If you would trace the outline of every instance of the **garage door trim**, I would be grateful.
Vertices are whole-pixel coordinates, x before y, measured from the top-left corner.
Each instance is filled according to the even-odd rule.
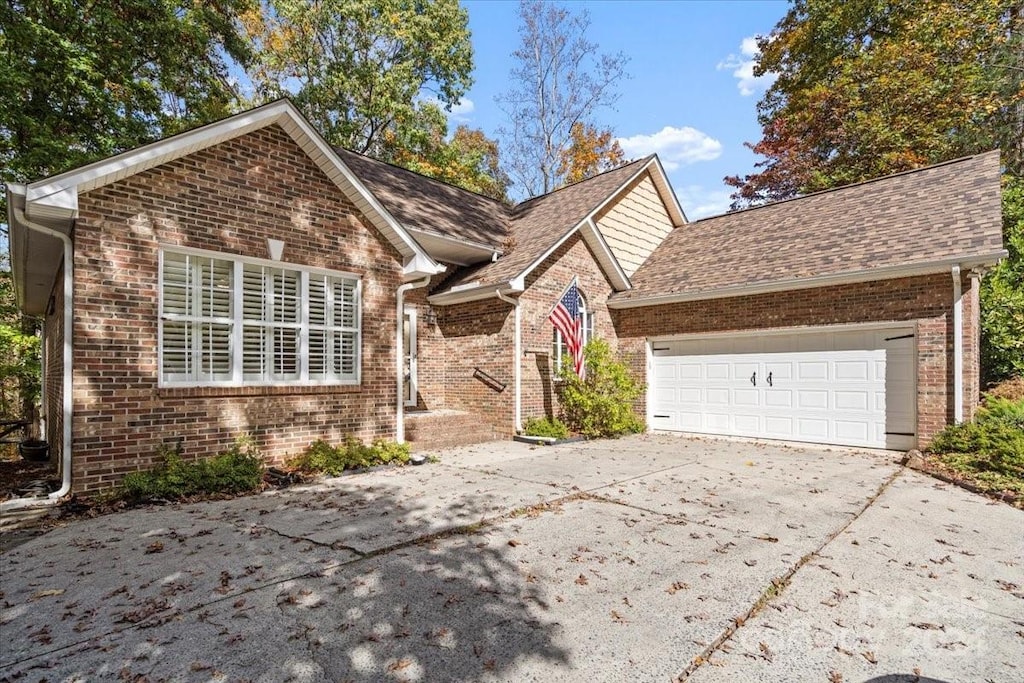
[[[645,340],[645,362],[647,379],[645,391],[646,415],[648,430],[653,430],[654,414],[654,398],[651,392],[654,388],[653,372],[655,347],[660,343],[667,343],[722,338],[736,339],[761,336],[792,335],[882,331],[889,329],[911,330],[914,338],[913,347],[914,359],[918,354],[918,341],[919,329],[917,320],[863,323],[855,323],[812,326],[796,326],[726,331],[669,334],[649,337]],[[918,365],[916,359],[912,364],[914,432],[915,440],[917,431]]]

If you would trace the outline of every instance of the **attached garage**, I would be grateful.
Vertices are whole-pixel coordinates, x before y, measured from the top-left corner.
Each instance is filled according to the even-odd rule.
[[[692,336],[654,341],[650,344],[648,417],[652,429],[787,440],[865,447],[907,449],[916,446],[916,351],[914,326],[884,328],[780,332],[739,335]]]

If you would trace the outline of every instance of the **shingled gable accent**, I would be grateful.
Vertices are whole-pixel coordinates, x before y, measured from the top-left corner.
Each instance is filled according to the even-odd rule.
[[[221,120],[25,186],[10,186],[7,195],[17,194],[18,206],[24,205],[26,217],[67,232],[77,213],[79,194],[95,189],[168,162],[271,125],[278,125],[293,139],[390,242],[405,259],[405,276],[410,279],[443,272],[444,267],[434,261],[398,221],[388,212],[289,100],[282,99],[237,115]],[[24,236],[13,233],[25,231],[12,220],[12,247],[17,252],[20,245],[22,257],[26,255]],[[21,265],[16,261],[12,264],[16,281]]]
[[[442,305],[476,300],[495,296],[495,292],[516,293],[524,290],[526,277],[570,238],[579,233],[596,257],[601,267],[617,292],[631,288],[630,280],[595,223],[594,217],[611,203],[617,200],[633,181],[646,173],[650,173],[674,222],[680,226],[686,220],[656,154],[521,203],[512,209],[509,224],[509,236],[516,246],[509,254],[490,263],[460,271],[444,281],[428,299],[433,304]]]
[[[967,268],[994,263],[1008,254],[1002,247],[999,151],[994,151],[810,195],[693,222],[686,231],[674,230],[632,277],[633,289],[613,294],[607,305],[614,308],[625,308],[880,280],[948,271],[952,264]]]

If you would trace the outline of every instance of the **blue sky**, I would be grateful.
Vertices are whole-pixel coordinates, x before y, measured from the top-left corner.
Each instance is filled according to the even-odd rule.
[[[766,84],[742,77],[750,71],[754,35],[769,33],[788,8],[788,2],[606,0],[564,3],[574,12],[586,7],[592,23],[587,37],[605,52],[622,52],[630,58],[627,68],[630,78],[620,84],[621,97],[614,110],[599,111],[597,123],[614,131],[630,159],[658,151],[687,216],[692,219],[724,212],[728,207],[730,190],[721,181],[725,175],[751,172],[756,159],[742,143],[760,139],[755,106]],[[464,122],[483,129],[491,138],[505,121],[494,97],[508,88],[508,74],[513,65],[511,54],[518,46],[518,2],[510,0],[462,0],[469,13],[475,57],[475,84],[451,115],[452,124]]]

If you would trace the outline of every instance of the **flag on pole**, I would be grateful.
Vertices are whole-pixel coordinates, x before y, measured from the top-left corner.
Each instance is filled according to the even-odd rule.
[[[572,359],[575,373],[583,380],[585,370],[583,362],[583,330],[579,304],[580,300],[578,289],[574,280],[557,303],[548,318],[561,334],[569,355]]]

